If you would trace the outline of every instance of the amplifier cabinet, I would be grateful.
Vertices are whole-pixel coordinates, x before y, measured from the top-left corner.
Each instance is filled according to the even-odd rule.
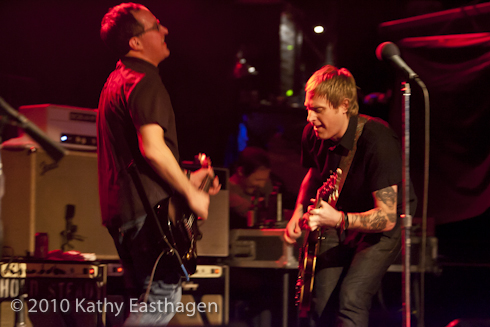
[[[298,259],[299,249],[295,246],[286,244],[283,239],[285,229],[235,229],[230,231],[230,266],[241,267],[272,268],[289,268],[294,269],[298,268]]]
[[[437,263],[438,249],[438,239],[435,237],[427,237],[425,259],[425,271],[428,272],[437,273],[441,271]],[[410,271],[415,272],[420,272],[422,238],[418,236],[411,237],[410,262]],[[401,253],[400,254],[395,261],[388,269],[389,272],[403,272],[403,266],[402,261],[405,259]]]
[[[176,313],[170,322],[168,326],[204,326],[213,325],[220,326],[228,324],[229,316],[229,268],[225,265],[198,265],[195,273],[190,276],[190,280],[182,282],[182,299],[173,309],[169,307],[168,310],[174,310]],[[109,264],[108,274],[107,293],[108,300],[123,305],[125,314],[129,314],[128,298],[124,302],[124,282],[119,273],[121,265],[117,263],[115,264]],[[115,316],[112,312],[107,312],[107,326],[121,326],[124,322],[124,315],[119,315]]]
[[[63,241],[62,233],[67,229],[67,206],[73,206],[74,212],[70,220],[71,225],[77,227],[73,235],[75,239],[71,240],[65,250],[75,250],[85,253],[95,253],[98,259],[119,259],[111,236],[103,225],[102,227],[98,191],[97,160],[96,153],[76,151],[69,151],[57,164],[42,150],[35,147],[18,146],[16,147],[2,147],[1,156],[5,178],[5,194],[2,200],[1,215],[4,225],[4,245],[11,248],[14,255],[25,256],[26,252],[34,254],[36,233],[47,233],[49,238],[49,250],[61,249]],[[5,254],[12,254],[8,250],[4,250]]]

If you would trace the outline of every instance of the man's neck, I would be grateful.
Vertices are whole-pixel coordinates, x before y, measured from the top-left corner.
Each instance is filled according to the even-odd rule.
[[[146,56],[140,52],[134,51],[135,50],[130,50],[126,56],[127,57],[137,58],[145,61],[151,64],[157,68],[159,63],[155,63],[153,62]]]

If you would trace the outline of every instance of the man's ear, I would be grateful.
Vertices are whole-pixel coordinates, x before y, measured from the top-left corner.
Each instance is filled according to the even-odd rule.
[[[237,172],[239,176],[244,176],[243,171],[243,166],[242,168],[241,166],[237,168]]]
[[[139,50],[141,47],[141,43],[138,37],[132,37],[129,41],[130,50]]]
[[[345,98],[344,98],[340,106],[341,113],[347,113],[348,111],[349,106],[350,102],[349,99]]]

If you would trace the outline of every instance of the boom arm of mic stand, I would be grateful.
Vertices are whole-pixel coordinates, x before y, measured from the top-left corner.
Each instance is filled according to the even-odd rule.
[[[0,97],[0,105],[1,113],[5,113],[8,117],[14,121],[30,136],[40,145],[53,160],[58,161],[66,154],[66,150],[58,144],[53,141],[40,129],[23,115],[18,112]]]

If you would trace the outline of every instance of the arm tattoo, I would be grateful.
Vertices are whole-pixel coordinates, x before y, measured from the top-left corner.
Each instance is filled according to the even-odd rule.
[[[383,209],[380,207],[361,213],[349,213],[349,226],[352,226],[352,229],[356,229],[363,232],[379,232],[385,229],[389,222],[391,223],[395,223],[397,218],[396,208],[397,194],[392,186],[390,186],[375,192],[376,199],[381,202],[387,207]]]
[[[382,211],[376,211],[372,216],[370,228],[372,230],[378,231],[382,230],[386,227],[387,223],[386,215],[382,214]]]
[[[389,209],[395,210],[396,198],[396,194],[393,188],[393,187],[390,186],[382,189],[376,192],[376,198],[381,201],[386,205],[387,205]]]
[[[388,218],[391,223],[395,222],[397,217],[396,212],[396,193],[393,188],[393,187],[390,186],[380,190],[376,192],[376,198],[384,203],[390,210],[395,211],[395,213],[387,213]]]
[[[349,213],[349,217],[350,225],[354,228],[364,232],[377,232],[382,230],[386,227],[388,220],[386,214],[384,214],[382,210],[373,210],[366,214],[362,213]]]

